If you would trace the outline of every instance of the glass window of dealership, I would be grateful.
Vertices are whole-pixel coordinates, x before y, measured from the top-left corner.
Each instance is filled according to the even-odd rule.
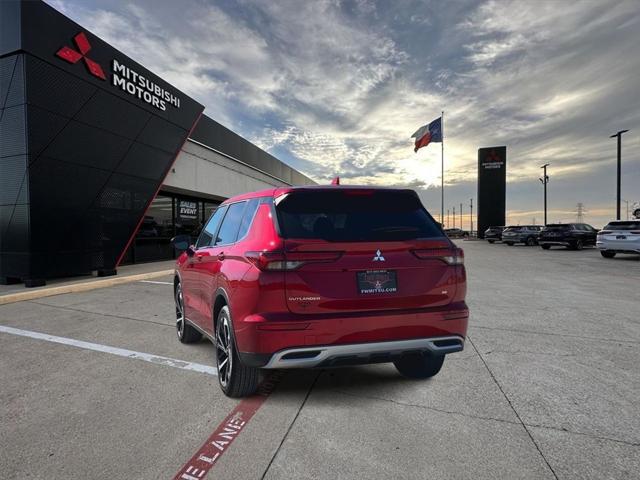
[[[216,202],[183,195],[178,195],[161,191],[151,203],[141,223],[138,231],[123,259],[123,264],[137,263],[162,260],[175,259],[176,253],[170,242],[175,235],[190,235],[195,240],[199,234],[202,227],[220,202]]]

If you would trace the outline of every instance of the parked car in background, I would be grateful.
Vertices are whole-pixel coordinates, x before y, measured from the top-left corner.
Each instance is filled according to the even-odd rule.
[[[640,219],[635,220],[621,221],[611,221],[602,230],[597,233],[596,247],[600,250],[601,255],[606,258],[613,258],[618,253],[640,254]]]
[[[463,251],[447,238],[421,203],[417,194],[412,190],[333,186],[281,187],[231,198],[222,203],[205,225],[195,245],[188,245],[189,237],[173,239],[177,247],[184,250],[175,264],[174,291],[177,336],[181,343],[194,343],[206,335],[214,345],[219,384],[226,395],[235,398],[252,394],[258,388],[260,369],[306,368],[391,362],[404,377],[426,379],[439,373],[446,354],[462,351],[467,331],[466,278]]]
[[[552,246],[562,246],[576,250],[580,250],[586,246],[595,246],[596,242],[597,230],[590,225],[582,223],[568,223],[564,224],[549,224],[541,232],[538,242],[543,249],[548,249]]]
[[[484,235],[486,240],[490,243],[494,243],[502,240],[502,234],[505,228],[504,226],[491,226],[485,230]]]
[[[524,225],[522,226],[508,226],[502,233],[502,242],[510,246],[511,246],[517,243],[522,243],[528,246],[536,246],[542,227],[538,225]]]
[[[465,238],[469,236],[469,232],[461,229],[459,228],[447,228],[449,229],[444,229],[445,234],[450,238]]]

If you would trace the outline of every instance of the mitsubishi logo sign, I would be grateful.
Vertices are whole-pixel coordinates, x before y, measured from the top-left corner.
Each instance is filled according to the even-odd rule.
[[[126,93],[137,98],[150,105],[162,111],[166,111],[169,105],[179,110],[181,101],[179,97],[170,92],[150,78],[147,74],[143,75],[120,60],[114,58],[111,62],[111,84]],[[65,45],[56,52],[56,56],[72,64],[77,64],[82,58],[90,74],[102,80],[108,80],[101,65],[87,57],[87,54],[92,48],[84,32],[80,32],[73,39],[78,50]]]
[[[492,149],[489,153],[485,158],[482,165],[485,169],[499,169],[503,167],[504,163],[503,159],[500,157],[496,151]]]
[[[70,47],[64,46],[56,52],[56,55],[61,58],[72,64],[75,64],[82,59],[84,59],[84,63],[91,74],[103,80],[106,80],[106,76],[101,66],[96,62],[88,58],[86,55],[91,49],[91,45],[83,31],[74,37],[74,41],[79,51],[77,51]]]
[[[382,255],[382,252],[378,249],[376,252],[375,256],[374,256],[372,261],[385,261],[385,259]]]

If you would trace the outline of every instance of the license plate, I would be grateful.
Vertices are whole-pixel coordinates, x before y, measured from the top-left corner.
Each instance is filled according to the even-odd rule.
[[[357,272],[357,281],[359,293],[365,295],[371,294],[394,293],[397,291],[397,276],[395,271],[383,270],[368,270],[370,271]]]
[[[627,237],[624,235],[618,235],[617,234],[616,239],[622,240],[625,240]]]

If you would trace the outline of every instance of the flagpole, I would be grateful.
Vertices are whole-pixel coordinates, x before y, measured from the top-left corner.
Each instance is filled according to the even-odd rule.
[[[441,224],[445,225],[443,224],[444,215],[444,110],[441,113],[441,137],[442,135],[441,142]]]

